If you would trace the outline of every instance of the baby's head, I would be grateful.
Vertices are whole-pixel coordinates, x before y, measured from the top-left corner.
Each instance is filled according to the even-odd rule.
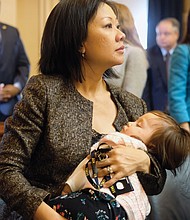
[[[156,156],[156,157],[164,168],[172,171],[175,176],[176,172],[176,168],[183,164],[190,151],[190,133],[184,129],[180,127],[178,123],[170,116],[160,111],[151,111],[141,116],[137,121],[129,123],[131,124],[124,127],[121,132],[133,137],[137,138],[141,140],[145,143],[147,147],[149,152]]]
[[[151,153],[158,155],[159,162],[160,160],[161,162],[163,167],[170,170],[176,175],[176,168],[183,164],[190,151],[190,133],[184,129],[180,127],[180,125],[170,116],[162,112],[158,111],[152,111],[151,113],[157,116],[161,119],[162,123],[158,127],[153,133],[151,136],[147,147]]]

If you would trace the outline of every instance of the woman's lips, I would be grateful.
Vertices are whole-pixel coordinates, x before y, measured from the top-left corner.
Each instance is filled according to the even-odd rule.
[[[125,47],[123,46],[125,45],[122,46],[119,48],[115,50],[118,51],[124,52]]]

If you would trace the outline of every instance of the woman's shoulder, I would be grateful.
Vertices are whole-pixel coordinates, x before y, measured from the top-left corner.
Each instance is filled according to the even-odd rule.
[[[62,81],[61,75],[51,75],[37,74],[38,75],[34,75],[30,77],[29,82],[34,82],[32,83],[42,82],[42,81],[46,83],[49,83],[57,81]]]
[[[142,48],[136,46],[128,45],[126,48],[127,52],[126,50],[127,57],[128,55],[128,60],[132,61],[133,59],[134,63],[140,60],[146,63],[147,64],[148,64],[146,51]]]
[[[177,63],[181,62],[185,62],[185,63],[190,61],[190,45],[186,44],[179,44],[175,49],[172,55],[172,57],[171,62],[174,66],[177,60]]]
[[[27,83],[23,91],[23,95],[26,95],[35,94],[36,96],[46,98],[44,97],[49,97],[49,99],[57,99],[57,101],[60,101],[61,97],[76,96],[76,93],[74,89],[73,84],[70,83],[65,81],[61,76],[57,75],[47,75],[39,74],[31,77],[30,78]]]
[[[137,56],[135,55],[140,56],[138,55],[142,56],[145,56],[146,55],[146,51],[142,48],[135,46],[131,45],[127,45],[126,48],[126,52],[128,55],[129,57],[129,55],[133,56]]]
[[[190,44],[178,44],[174,51],[174,54],[181,51],[183,53],[188,53],[189,55],[190,51]]]
[[[34,75],[31,77],[30,78],[27,84],[29,86],[40,86],[49,89],[54,90],[54,89],[58,90],[60,88],[64,89],[62,88],[68,87],[72,84],[68,82],[67,82],[63,79],[61,75],[51,75],[37,74],[39,75]]]

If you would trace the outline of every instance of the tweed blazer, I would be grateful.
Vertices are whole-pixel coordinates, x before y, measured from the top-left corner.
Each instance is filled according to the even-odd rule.
[[[81,96],[75,88],[72,83],[66,82],[59,76],[52,76],[39,75],[31,77],[23,92],[23,97],[21,101],[16,104],[13,116],[9,117],[6,122],[5,131],[0,147],[0,195],[10,207],[20,213],[24,219],[31,219],[37,208],[43,200],[47,201],[50,196],[53,197],[61,193],[64,184],[68,176],[84,157],[89,154],[93,132],[92,125],[93,103]],[[146,106],[144,101],[127,92],[121,92],[119,88],[112,87],[108,87],[117,106],[118,114],[114,123],[116,130],[120,131],[123,125],[129,121],[133,121],[146,112]],[[145,183],[150,182],[150,189],[149,193],[159,193],[162,188],[165,181],[164,174],[160,176],[160,170],[158,169],[158,173],[154,172],[151,176],[143,173],[139,174],[141,181]]]

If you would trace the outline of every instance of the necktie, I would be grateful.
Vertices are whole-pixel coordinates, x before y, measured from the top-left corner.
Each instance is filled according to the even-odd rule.
[[[165,57],[166,68],[167,80],[169,76],[169,70],[170,58],[170,54],[168,51],[167,54],[166,53]]]

